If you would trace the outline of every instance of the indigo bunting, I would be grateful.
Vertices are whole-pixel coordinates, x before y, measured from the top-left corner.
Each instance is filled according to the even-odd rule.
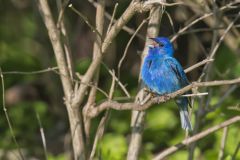
[[[153,40],[153,45],[149,45],[148,52],[147,56],[145,57],[144,62],[141,69],[141,77],[144,83],[150,90],[150,91],[159,95],[163,95],[171,93],[176,91],[188,85],[189,83],[185,73],[182,67],[178,61],[173,57],[174,51],[173,46],[168,38],[164,37],[159,37],[155,38],[149,38]],[[186,97],[178,97],[174,100],[178,106],[180,113],[181,125],[183,129],[191,131],[192,129],[188,114],[188,104],[191,106],[189,99]]]

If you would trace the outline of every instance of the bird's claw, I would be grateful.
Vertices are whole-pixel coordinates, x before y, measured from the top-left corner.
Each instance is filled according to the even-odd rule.
[[[164,100],[164,102],[170,99],[171,97],[167,94],[161,95],[162,98],[159,98],[159,99],[158,103],[163,102]]]
[[[168,95],[164,95],[164,100],[166,101],[170,99],[171,97],[167,94]]]

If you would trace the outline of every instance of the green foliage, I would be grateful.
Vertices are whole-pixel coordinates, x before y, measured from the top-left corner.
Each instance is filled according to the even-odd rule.
[[[60,154],[56,156],[55,156],[51,154],[48,155],[48,160],[66,160],[67,158],[68,157],[64,154]]]
[[[105,134],[101,143],[99,147],[100,152],[101,150],[101,155],[102,159],[107,160],[121,160],[126,156],[127,148],[127,144],[126,140],[124,136],[120,134],[115,134],[107,133],[109,134]]]
[[[165,106],[163,103],[163,105],[157,106],[153,106],[154,108],[148,113],[147,118],[146,124],[148,129],[155,130],[160,130],[167,129],[165,130],[172,129],[176,126],[178,120],[176,116],[174,115],[172,111],[167,108],[169,106]]]

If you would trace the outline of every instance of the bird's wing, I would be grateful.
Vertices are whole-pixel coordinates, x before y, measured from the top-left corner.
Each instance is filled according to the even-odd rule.
[[[173,57],[169,57],[165,59],[165,61],[176,75],[176,76],[180,83],[181,87],[185,87],[185,86],[189,85],[189,82],[185,73],[182,67],[178,61],[174,58]],[[189,105],[191,106],[191,100],[192,99],[188,98]],[[191,93],[191,91],[190,91],[186,93]]]
[[[165,59],[165,61],[173,71],[176,75],[181,85],[181,87],[184,87],[188,85],[189,83],[189,82],[183,69],[179,62],[175,59],[175,58],[169,57]]]

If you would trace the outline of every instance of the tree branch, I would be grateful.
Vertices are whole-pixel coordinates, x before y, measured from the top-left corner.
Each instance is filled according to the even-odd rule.
[[[64,51],[61,44],[60,38],[60,34],[54,22],[50,9],[46,0],[39,0],[39,10],[41,11],[43,19],[47,29],[49,37],[51,41],[52,45],[55,55],[58,67],[61,74],[62,75],[60,75],[64,91],[66,98],[69,99],[72,91],[72,86],[71,81],[69,75],[69,73],[64,55]]]
[[[132,130],[127,157],[127,160],[135,160],[139,159],[139,155],[142,142],[142,136],[144,128],[145,114],[144,110],[140,112],[138,111],[134,111],[132,112],[131,125]],[[154,37],[158,36],[161,20],[164,9],[163,6],[157,5],[155,5],[151,10],[149,14],[150,19],[148,24],[147,33],[147,37]],[[135,102],[137,105],[142,104],[146,95],[142,88],[135,98]],[[141,59],[141,63],[142,63],[144,59],[147,52],[149,41],[150,43],[149,38],[146,38],[144,49],[142,53]],[[162,1],[165,2],[165,0]]]
[[[96,9],[96,28],[95,28],[99,35],[97,35],[94,43],[93,52],[93,59],[94,59],[103,52],[101,52],[102,43],[102,39],[104,24],[104,20],[105,4],[105,0],[97,0],[99,1],[98,5]],[[83,111],[85,128],[86,142],[87,140],[88,149],[90,149],[90,134],[91,122],[91,118],[86,115],[85,113],[89,108],[89,106],[95,103],[96,98],[96,94],[97,90],[96,87],[91,87],[90,94],[89,94],[87,103],[84,108]],[[94,78],[93,77],[93,82],[94,86],[98,86],[99,76],[100,67],[94,72],[96,72]],[[90,150],[89,153],[90,155]],[[89,154],[88,157],[90,156]]]
[[[205,82],[194,82],[191,84],[177,91],[166,95],[153,98],[144,104],[139,104],[135,102],[133,103],[120,103],[116,101],[106,101],[96,106],[92,106],[88,113],[88,114],[90,117],[94,117],[98,115],[103,111],[109,108],[111,108],[117,110],[134,110],[141,111],[145,110],[154,104],[164,103],[170,99],[174,98],[192,89],[193,88],[201,87],[214,86],[227,85],[231,84],[235,84],[240,83],[240,78],[236,78],[238,79],[226,80],[213,81]]]
[[[92,62],[84,76],[83,75],[82,82],[85,83],[89,83],[92,79],[95,73],[101,62],[103,55],[105,55],[106,52],[111,42],[117,35],[125,24],[129,21],[136,12],[141,11],[148,11],[150,8],[150,6],[147,6],[143,7],[143,3],[138,1],[133,0],[125,11],[122,15],[114,24],[111,28],[109,32],[106,36],[103,42],[101,50],[102,52],[102,54],[98,54],[94,60]],[[78,107],[82,102],[83,101],[85,92],[88,86],[86,85],[81,85],[78,90],[77,90],[74,98],[73,101],[75,107]]]
[[[240,121],[240,116],[236,116],[222,123],[212,127],[195,135],[184,140],[180,143],[176,145],[172,146],[167,149],[166,149],[162,152],[156,155],[153,160],[161,160],[165,158],[169,155],[172,154],[178,150],[188,145],[205,137],[210,134],[215,132],[220,129],[230,125],[239,121]]]
[[[70,71],[68,69],[67,64],[61,42],[60,34],[53,19],[47,0],[39,0],[39,9],[42,14],[43,19],[48,32],[49,37],[51,41],[58,67],[59,68],[60,76],[64,92],[65,98],[66,107],[68,112],[69,119],[71,131],[73,149],[74,151],[74,159],[77,160],[79,159],[84,160],[86,159],[85,144],[83,136],[83,130],[82,115],[81,115],[78,107],[73,107],[72,101],[73,87],[71,81],[70,75]]]

